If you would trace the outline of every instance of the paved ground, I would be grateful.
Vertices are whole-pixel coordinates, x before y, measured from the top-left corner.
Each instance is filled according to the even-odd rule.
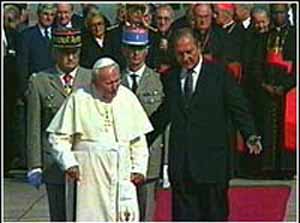
[[[2,192],[3,201],[2,220],[9,222],[21,222],[19,221],[25,222],[36,221],[40,222],[42,221],[46,222],[49,221],[48,207],[45,187],[44,186],[37,190],[33,188],[26,183],[22,175],[18,177],[13,179],[4,179],[2,182],[4,189]],[[269,186],[276,185],[289,185],[292,189],[286,211],[285,221],[296,222],[296,180],[279,181],[263,180],[255,180],[235,179],[231,181],[231,185],[235,186],[240,185],[260,185]]]

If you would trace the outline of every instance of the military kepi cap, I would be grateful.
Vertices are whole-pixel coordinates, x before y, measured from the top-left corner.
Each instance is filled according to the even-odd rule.
[[[82,46],[81,37],[81,32],[79,29],[69,28],[56,28],[58,29],[54,29],[53,33],[52,42],[52,47],[57,48],[67,49],[70,48],[79,48]]]
[[[122,43],[127,45],[140,46],[146,46],[149,42],[149,35],[147,30],[143,28],[139,28],[127,27],[123,30],[122,35]]]

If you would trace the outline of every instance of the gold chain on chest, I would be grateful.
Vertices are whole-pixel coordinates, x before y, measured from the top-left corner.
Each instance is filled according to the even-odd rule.
[[[282,32],[275,32],[277,31],[270,33],[270,34],[267,41],[267,51],[272,51],[276,53],[282,52],[284,46],[288,33],[288,29],[287,29]]]

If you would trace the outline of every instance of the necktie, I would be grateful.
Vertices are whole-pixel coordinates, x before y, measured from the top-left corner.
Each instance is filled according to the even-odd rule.
[[[131,74],[130,76],[132,79],[132,85],[131,89],[135,94],[138,87],[137,80],[137,75],[135,74]]]
[[[64,91],[68,94],[70,94],[72,90],[71,81],[73,77],[69,74],[68,73],[63,76],[64,84]]]
[[[49,33],[50,35],[49,30],[49,28],[45,28],[44,35],[45,33],[45,37],[48,41],[50,38]]]
[[[187,74],[185,81],[184,88],[184,94],[187,101],[189,101],[193,93],[193,71],[189,71]]]

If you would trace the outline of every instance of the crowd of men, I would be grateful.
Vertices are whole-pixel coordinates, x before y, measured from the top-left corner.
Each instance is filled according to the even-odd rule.
[[[60,164],[65,165],[63,169],[72,179],[79,180],[78,163],[66,166],[63,155],[56,155],[59,165],[53,167],[53,147],[59,152],[55,145],[63,144],[67,151],[71,149],[59,138],[62,133],[73,135],[78,132],[64,130],[64,125],[51,122],[53,116],[68,120],[66,110],[59,110],[64,103],[64,109],[82,111],[71,106],[78,100],[77,95],[70,99],[71,93],[92,82],[101,93],[104,101],[108,103],[123,97],[118,96],[120,82],[134,93],[154,128],[131,127],[133,135],[137,130],[148,139],[146,144],[141,136],[137,139],[130,137],[125,138],[130,141],[130,151],[136,151],[148,144],[149,154],[138,151],[130,155],[135,162],[135,168],[129,178],[137,188],[140,220],[152,221],[155,199],[155,191],[164,179],[164,166],[170,164],[168,172],[173,190],[173,218],[177,220],[226,220],[228,215],[227,200],[224,195],[228,188],[228,179],[237,176],[255,178],[291,178],[296,174],[296,153],[285,148],[283,127],[286,95],[296,86],[296,5],[292,4],[198,4],[184,4],[185,15],[175,20],[175,4],[119,4],[117,12],[116,23],[112,25],[109,19],[98,10],[101,5],[81,4],[82,15],[75,14],[73,4],[39,4],[37,8],[38,21],[36,25],[29,27],[25,4],[4,4],[4,26],[3,30],[5,123],[4,166],[7,177],[11,168],[21,168],[29,171],[28,177],[38,187],[42,181],[38,174],[42,174],[47,187],[51,220],[58,221],[66,219],[64,172],[60,171]],[[110,118],[107,106],[100,104],[106,109],[83,120],[93,127],[89,120],[103,112],[103,133],[98,136],[110,138],[115,130],[111,128],[115,122],[121,126],[126,124]],[[105,207],[99,215],[106,216],[103,220],[112,220]],[[78,211],[78,219],[85,219],[90,214]],[[88,130],[79,128],[83,135],[92,138]],[[149,156],[149,161],[146,170],[142,161]],[[124,109],[124,115],[131,109],[119,102]],[[256,156],[246,152],[247,146]],[[105,86],[106,81],[111,81],[111,87]],[[113,76],[105,76],[104,70]],[[178,88],[184,92],[183,99]],[[220,202],[213,201],[216,195]],[[143,123],[149,122],[142,116]],[[128,103],[133,99],[128,95]],[[80,167],[80,158],[76,157]],[[52,138],[47,138],[50,131]],[[95,220],[100,217],[95,213]],[[77,129],[78,123],[73,120]],[[85,96],[78,93],[79,98]]]

